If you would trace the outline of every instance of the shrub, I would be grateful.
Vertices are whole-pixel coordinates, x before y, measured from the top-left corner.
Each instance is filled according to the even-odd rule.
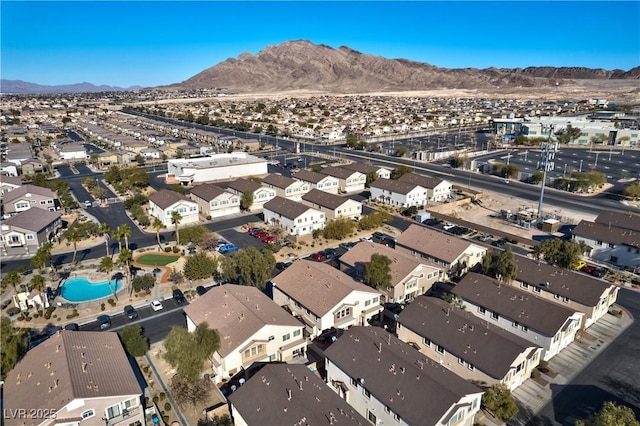
[[[138,292],[142,290],[148,290],[152,288],[155,284],[155,277],[151,274],[145,274],[141,276],[136,276],[132,281],[132,286],[135,291]]]
[[[172,252],[177,254],[178,252],[179,254],[180,250],[177,246],[173,246],[172,251]]]
[[[101,311],[104,311],[106,309],[105,304],[106,303],[101,303]]]
[[[50,319],[52,315],[56,308],[55,306],[50,306],[46,309],[44,317],[46,319]]]
[[[211,220],[212,219],[211,215],[207,215],[206,218],[206,220]]]
[[[170,253],[172,250],[172,248],[170,247],[165,247],[164,250],[166,253]]]
[[[20,313],[20,309],[16,307],[9,307],[6,312],[8,316],[12,317],[10,316],[16,315]]]
[[[154,404],[157,404],[159,402],[159,398],[156,394],[156,396],[153,396],[152,400]]]
[[[164,410],[168,412],[171,411],[171,404],[168,402],[167,401],[164,405]]]
[[[164,392],[160,392],[160,395],[159,393],[160,400],[164,400],[166,398],[166,394]]]

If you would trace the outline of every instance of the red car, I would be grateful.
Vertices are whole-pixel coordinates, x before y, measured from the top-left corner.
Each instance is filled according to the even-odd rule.
[[[322,253],[318,252],[317,253],[313,253],[310,257],[312,259],[319,262],[322,262],[327,259],[326,258]]]
[[[273,235],[269,235],[265,237],[260,240],[264,243],[268,243],[273,241],[277,239],[277,237]]]
[[[581,271],[588,274],[592,274],[595,270],[596,268],[590,265],[587,265],[582,268],[581,267]]]
[[[264,232],[259,232],[252,235],[256,238],[261,239],[270,235],[268,233],[263,231]]]

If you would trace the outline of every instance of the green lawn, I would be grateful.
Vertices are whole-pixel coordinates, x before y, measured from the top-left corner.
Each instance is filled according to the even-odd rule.
[[[145,254],[136,259],[136,262],[140,264],[152,266],[164,266],[170,263],[174,262],[181,257],[177,255]]]

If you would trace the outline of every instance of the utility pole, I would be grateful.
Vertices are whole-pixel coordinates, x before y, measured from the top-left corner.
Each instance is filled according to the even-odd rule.
[[[542,153],[542,158],[543,176],[538,207],[538,222],[542,222],[542,212],[544,193],[545,186],[546,182],[547,172],[554,169],[554,164],[553,160],[557,151],[557,144],[552,143],[551,139],[553,132],[553,125],[548,126],[549,134],[547,142],[543,142],[541,145]]]

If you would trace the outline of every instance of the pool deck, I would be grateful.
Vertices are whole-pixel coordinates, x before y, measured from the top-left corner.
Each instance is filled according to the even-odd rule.
[[[144,252],[136,256],[132,261],[132,265],[143,269],[147,273],[153,273],[153,269],[158,268],[163,271],[162,275],[159,281],[161,283],[168,283],[170,275],[174,267],[178,270],[181,270],[184,263],[184,256],[173,253],[168,253],[157,251],[158,252],[148,251],[149,252]],[[166,265],[151,265],[139,263],[137,261],[139,258],[149,254],[161,256],[173,256],[171,257],[179,256],[179,258],[175,261]]]

